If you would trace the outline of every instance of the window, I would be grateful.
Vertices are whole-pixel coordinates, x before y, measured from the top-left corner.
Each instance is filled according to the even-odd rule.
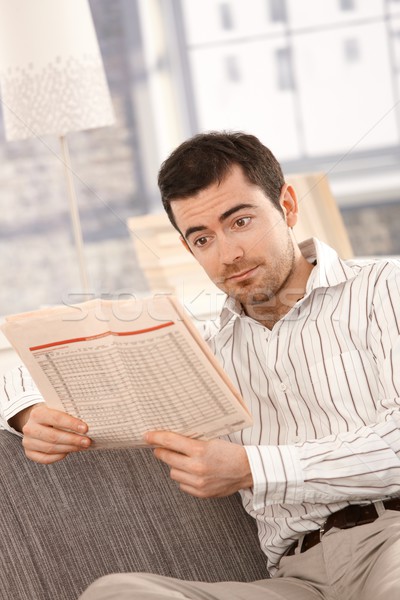
[[[268,12],[270,16],[271,21],[276,22],[286,22],[287,20],[286,0],[268,0]]]
[[[360,58],[360,50],[358,40],[354,38],[344,40],[344,50],[345,60],[350,63],[358,62]]]
[[[234,27],[232,12],[230,4],[228,2],[224,2],[219,4],[220,19],[222,29],[227,30],[232,30]]]
[[[277,72],[278,88],[281,90],[292,90],[295,88],[294,81],[292,63],[292,54],[290,48],[281,48],[276,50],[276,58]]]
[[[340,0],[340,9],[344,11],[350,10],[354,10],[355,8],[355,0]]]
[[[237,82],[241,80],[241,74],[238,59],[238,57],[234,55],[230,55],[225,57],[225,66],[227,75],[227,79],[231,82]]]

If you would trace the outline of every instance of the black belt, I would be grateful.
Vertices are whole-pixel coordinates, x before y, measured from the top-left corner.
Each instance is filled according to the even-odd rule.
[[[377,519],[379,515],[374,503],[367,505],[350,505],[330,515],[323,524],[320,529],[311,532],[305,535],[301,543],[301,547],[300,552],[303,553],[320,542],[324,534],[332,528],[346,529],[365,524],[371,523]],[[383,505],[386,510],[393,510],[400,511],[400,497],[383,501]],[[293,555],[298,546],[299,542],[297,540],[289,549],[286,553],[286,556]]]

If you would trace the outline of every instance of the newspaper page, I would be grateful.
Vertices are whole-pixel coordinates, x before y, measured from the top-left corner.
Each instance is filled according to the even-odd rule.
[[[177,301],[168,295],[142,300],[133,299],[113,301],[95,300],[75,305],[51,308],[9,317],[1,328],[28,369],[48,405],[67,412],[84,420],[88,425],[94,448],[141,447],[146,445],[143,438],[144,432],[152,430],[170,430],[196,439],[209,439],[251,426],[252,420],[240,396]]]

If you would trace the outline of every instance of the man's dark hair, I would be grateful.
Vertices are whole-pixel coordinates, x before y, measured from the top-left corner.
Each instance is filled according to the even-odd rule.
[[[239,165],[250,183],[259,186],[277,209],[282,211],[279,201],[281,189],[284,184],[284,177],[279,163],[270,150],[261,143],[257,137],[241,132],[214,132],[199,134],[184,142],[174,150],[161,166],[158,177],[158,183],[164,208],[173,226],[178,229],[171,207],[171,201],[190,197],[195,195],[202,190],[215,183],[221,183],[228,174],[233,165]]]

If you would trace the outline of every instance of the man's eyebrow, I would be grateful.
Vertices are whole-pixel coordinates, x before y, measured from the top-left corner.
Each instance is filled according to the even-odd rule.
[[[221,223],[228,218],[233,214],[243,209],[250,208],[256,208],[253,204],[246,203],[242,203],[235,206],[222,213],[219,218],[219,222]],[[189,227],[184,234],[184,238],[187,239],[192,233],[203,231],[208,228],[204,225]]]
[[[256,207],[252,204],[247,203],[244,203],[237,205],[229,209],[225,212],[219,217],[219,222],[221,223],[233,214],[243,209],[250,208],[254,208]]]
[[[186,231],[184,235],[184,238],[187,239],[193,233],[206,230],[208,228],[204,225],[201,225],[197,226],[189,227]]]

